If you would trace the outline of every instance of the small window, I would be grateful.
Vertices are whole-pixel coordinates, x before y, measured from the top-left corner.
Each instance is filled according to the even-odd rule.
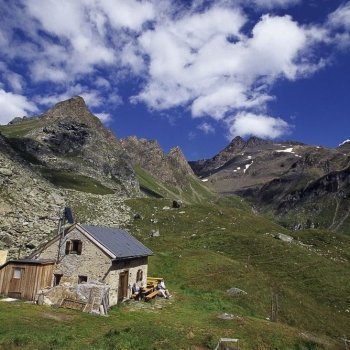
[[[22,275],[23,275],[24,269],[22,268],[14,268],[13,274],[13,278],[16,279],[21,279]]]
[[[53,286],[58,286],[60,283],[61,279],[63,275],[61,274],[54,274]]]
[[[81,255],[82,249],[82,241],[78,240],[72,240],[66,242],[66,246],[65,251],[66,255],[69,254],[74,254]]]
[[[138,282],[143,280],[143,270],[139,269],[137,272],[137,274],[136,281]]]
[[[70,254],[71,248],[71,241],[67,241],[66,244],[65,252],[66,256],[68,254]]]
[[[87,276],[86,276],[80,275],[82,276],[78,276],[78,284],[80,284],[84,282],[87,282]]]
[[[82,242],[79,240],[72,240],[72,248],[71,253],[72,253],[76,254],[81,255],[82,247]]]

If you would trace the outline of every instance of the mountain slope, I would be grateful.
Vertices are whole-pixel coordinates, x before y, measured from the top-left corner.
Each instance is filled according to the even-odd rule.
[[[124,203],[124,199],[143,195],[181,199],[187,202],[208,200],[215,196],[194,175],[192,171],[179,148],[174,148],[167,156],[156,143],[134,140],[138,147],[131,145],[134,152],[130,154],[135,161],[133,166],[130,157],[114,134],[103,126],[99,119],[90,113],[82,97],[75,97],[66,101],[60,102],[43,114],[32,118],[17,118],[7,126],[0,126],[0,249],[8,249],[10,257],[25,256],[56,233],[59,219],[65,206],[71,207],[76,221],[94,225],[123,226],[129,219],[129,209]],[[146,170],[137,164],[139,162]]]
[[[170,300],[160,298],[150,303],[139,301],[126,302],[110,310],[109,317],[100,318],[70,310],[0,302],[0,349],[45,349],[49,348],[70,349],[176,349],[214,349],[220,337],[239,338],[241,349],[331,350],[344,349],[344,342],[340,339],[350,333],[349,238],[317,230],[292,232],[250,211],[224,207],[208,203],[184,205],[182,209],[163,209],[172,203],[167,199],[138,198],[126,201],[134,213],[139,213],[141,217],[130,220],[127,227],[136,237],[154,251],[155,255],[149,259],[149,275],[163,277],[173,296]],[[271,322],[271,300],[278,295],[278,322]],[[295,237],[289,244],[274,237],[280,232]],[[151,230],[159,230],[160,237],[150,237]]]
[[[190,171],[180,149],[176,148],[166,155],[155,142],[133,139],[127,156],[120,142],[91,115],[78,97],[61,103],[41,116],[1,127],[0,144],[0,248],[10,249],[11,257],[24,256],[55,233],[59,216],[66,205],[71,207],[76,221],[89,224],[124,227],[154,251],[156,255],[150,258],[149,275],[163,276],[175,298],[168,300],[161,299],[153,303],[129,302],[111,310],[108,318],[101,319],[69,310],[39,308],[26,304],[0,304],[0,349],[86,348],[91,349],[120,348],[195,349],[214,348],[220,337],[239,337],[241,347],[247,349],[340,349],[344,346],[340,338],[350,333],[349,237],[317,229],[291,231],[258,214],[238,198],[224,197],[214,203],[215,196]],[[331,150],[291,142],[279,143],[253,138],[247,141],[237,139],[212,160],[192,163],[193,168],[224,194],[239,193],[266,210],[273,210],[286,225],[294,228],[294,222],[311,227],[318,223],[341,232],[347,223],[349,215],[348,206],[349,177],[348,154],[344,146]],[[278,295],[279,322],[270,322],[272,296]],[[181,209],[170,208],[174,198],[186,199]],[[161,198],[140,198],[136,176],[147,195]],[[277,238],[282,234],[291,236],[289,244]],[[237,288],[244,290],[247,294],[230,294]],[[159,237],[150,237],[153,230],[159,231]],[[136,194],[139,198],[125,199]]]
[[[9,250],[9,257],[22,257],[27,255],[57,232],[58,221],[65,206],[72,207],[75,221],[98,225],[119,226],[129,219],[128,209],[124,204],[122,198],[140,195],[139,184],[129,158],[114,135],[102,125],[99,119],[90,113],[81,97],[76,97],[59,103],[39,117],[18,119],[6,126],[0,126],[0,249]]]
[[[128,196],[137,194],[139,190],[138,183],[129,158],[112,132],[104,127],[98,118],[91,114],[82,98],[78,96],[59,103],[40,116],[24,120],[11,125],[1,127],[0,131],[8,140],[14,149],[37,168],[47,179],[61,186],[72,186],[80,181],[86,181],[88,193],[94,187],[103,192],[115,193]],[[75,180],[73,175],[78,176]]]
[[[336,197],[340,194],[346,196],[350,195],[347,186],[337,185],[336,188],[342,188],[343,193],[335,190],[331,174],[346,170],[350,163],[350,154],[345,145],[333,150],[316,146],[311,146],[292,141],[282,142],[275,142],[263,140],[253,137],[246,141],[237,136],[226,148],[211,159],[189,163],[197,175],[208,179],[209,183],[222,195],[237,194],[250,201],[259,208],[265,211],[273,211],[281,221],[293,227],[297,228],[314,226],[329,227],[338,231],[344,230],[344,218],[341,214],[325,220],[316,220],[316,216],[312,215],[312,211],[303,211],[304,215],[296,215],[302,208],[304,202],[316,201],[321,213],[331,201],[336,202]],[[305,198],[301,200],[295,200],[297,196]],[[284,208],[293,208],[293,213]]]
[[[65,203],[64,197],[61,191],[35,173],[13,150],[3,137],[0,134],[0,249],[10,249],[10,257],[16,257],[25,255],[36,248],[53,234],[57,228],[58,218]]]
[[[214,198],[214,195],[211,190],[197,179],[179,147],[172,148],[168,154],[165,154],[157,141],[153,140],[140,139],[134,136],[121,140],[122,145],[132,161],[134,167],[140,183],[140,188],[146,195],[156,197],[169,197],[174,199],[178,198],[189,202],[193,201],[197,202]]]

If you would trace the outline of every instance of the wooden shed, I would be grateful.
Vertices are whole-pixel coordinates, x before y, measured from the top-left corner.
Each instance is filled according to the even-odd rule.
[[[53,270],[55,262],[54,260],[20,259],[22,260],[11,260],[2,266],[0,268],[0,294],[3,295],[14,298],[28,300],[34,300],[38,291],[43,288],[52,286]]]

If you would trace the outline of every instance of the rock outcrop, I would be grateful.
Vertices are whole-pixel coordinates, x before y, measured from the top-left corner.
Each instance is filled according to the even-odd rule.
[[[65,199],[63,193],[37,174],[27,165],[21,161],[21,160],[8,144],[4,138],[0,135],[0,245],[4,248],[9,249],[9,257],[13,257],[24,256],[37,247],[56,232],[58,221],[61,211],[65,204]]]
[[[129,219],[129,209],[124,203],[123,198],[140,195],[138,182],[129,158],[112,132],[104,127],[98,118],[90,114],[82,97],[76,97],[59,103],[42,115],[32,118],[20,118],[13,123],[0,129],[0,249],[9,250],[9,258],[25,257],[57,233],[58,221],[65,206],[71,207],[75,221],[94,225],[125,226]],[[79,190],[71,190],[69,185],[77,185]],[[99,194],[100,187],[106,194]],[[60,181],[58,187],[56,181]]]
[[[139,191],[139,186],[129,158],[120,143],[112,132],[104,127],[100,120],[89,111],[83,99],[79,96],[60,102],[40,116],[23,120],[15,125],[22,125],[22,130],[20,134],[11,134],[10,140],[12,147],[19,151],[22,155],[39,169],[43,169],[46,174],[58,170],[78,174],[92,178],[121,196],[136,195]],[[12,132],[10,126],[3,130],[4,135]]]
[[[184,186],[188,185],[189,176],[194,176],[193,172],[179,147],[176,147],[170,150],[169,154],[165,154],[157,141],[153,140],[140,139],[134,136],[121,140],[121,142],[125,150],[129,155],[134,165],[139,166],[148,171],[149,173],[162,182],[174,186],[184,187]]]
[[[292,141],[274,142],[253,137],[245,141],[237,136],[227,147],[211,159],[192,162],[190,164],[195,173],[209,183],[220,193],[224,195],[237,194],[247,199],[262,211],[273,211],[281,222],[290,227],[307,228],[320,226],[344,231],[346,222],[344,215],[348,215],[349,201],[342,197],[350,195],[346,186],[347,180],[347,171],[350,160],[349,142],[344,143],[334,150],[317,146],[311,146]],[[309,210],[302,209],[305,204],[314,208]],[[334,212],[336,207],[338,212]]]

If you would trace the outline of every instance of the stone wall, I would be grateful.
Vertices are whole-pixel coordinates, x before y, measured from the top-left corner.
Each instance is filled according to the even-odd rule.
[[[62,274],[60,285],[74,286],[78,284],[78,276],[87,276],[87,282],[91,282],[95,281],[107,283],[110,287],[109,294],[110,305],[114,305],[118,303],[119,274],[123,272],[128,272],[128,290],[127,299],[132,293],[131,289],[137,278],[137,272],[141,269],[143,272],[143,280],[136,283],[140,286],[145,286],[147,282],[148,262],[148,258],[144,257],[124,260],[114,261],[108,256],[103,251],[75,227],[63,238],[60,250],[60,259],[54,270],[54,274]],[[56,259],[58,250],[59,240],[52,243],[43,249],[36,257],[40,259]],[[64,254],[67,240],[80,240],[82,243],[82,248],[81,255],[75,254]]]
[[[82,233],[78,229],[74,228],[63,238],[60,250],[60,259],[53,273],[62,274],[61,283],[67,282],[73,284],[77,284],[78,280],[78,276],[87,276],[89,282],[91,280],[103,281],[106,277],[111,266],[111,258],[92,242]],[[82,243],[82,250],[81,255],[75,254],[65,254],[66,242],[70,240],[80,240]],[[39,256],[40,259],[49,259],[56,258],[57,255],[59,240],[43,250]]]
[[[132,287],[135,282],[139,287],[146,286],[147,282],[148,264],[148,257],[143,257],[139,258],[124,260],[114,261],[111,270],[107,276],[106,281],[110,286],[110,304],[112,305],[117,304],[118,300],[119,278],[119,274],[126,271],[128,272],[128,291],[127,298],[130,298],[132,291]],[[140,268],[143,272],[143,276],[142,281],[137,282],[137,273]]]

